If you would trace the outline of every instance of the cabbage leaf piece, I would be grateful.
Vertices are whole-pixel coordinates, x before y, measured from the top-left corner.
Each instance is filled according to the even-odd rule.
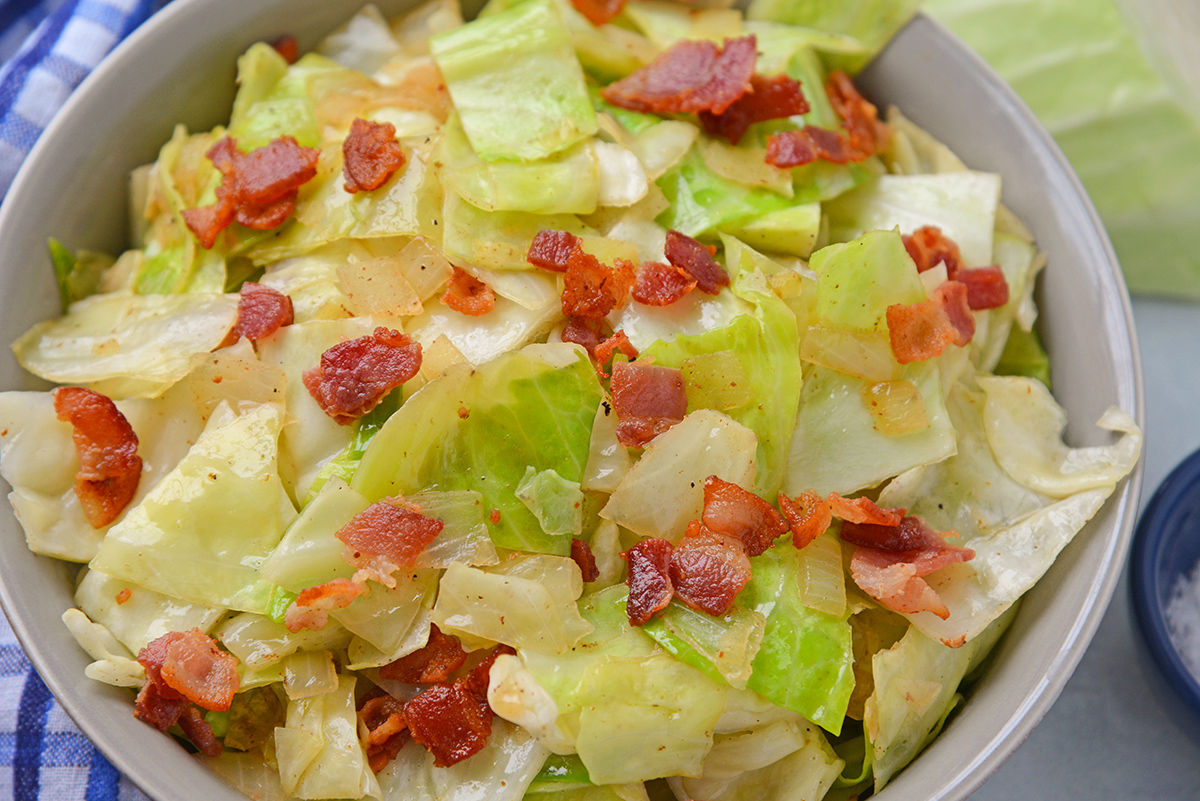
[[[853,72],[865,65],[916,12],[920,4],[917,0],[853,0],[847,3],[840,0],[809,0],[799,3],[786,0],[753,0],[746,11],[749,20],[770,20],[817,29],[826,32],[850,36],[861,42],[861,49],[849,52],[834,60],[834,64]]]
[[[746,686],[778,706],[795,711],[834,734],[840,733],[854,684],[852,643],[848,608],[839,616],[817,611],[803,605],[800,598],[800,555],[790,543],[782,541],[761,555],[751,559],[753,577],[738,596],[738,603],[765,616],[766,624],[761,644],[753,661],[751,674]]]
[[[529,0],[510,9],[475,20],[459,28],[433,37],[429,45],[472,146],[483,160],[543,158],[564,149],[597,132],[597,122],[585,84],[582,69],[572,47],[571,34],[552,0]]]
[[[485,747],[472,757],[447,767],[434,767],[432,755],[423,748],[410,743],[377,775],[383,799],[404,799],[408,801],[474,801],[485,798],[491,801],[521,801],[527,789],[540,770],[549,752],[524,730],[502,719],[493,719],[492,730]]]
[[[1122,435],[1112,446],[1072,449],[1063,446],[1056,424],[1062,411],[1037,381],[1025,379],[979,376],[980,385],[994,388],[997,397],[956,387],[950,397],[950,411],[958,433],[959,453],[941,463],[921,467],[895,478],[879,495],[880,504],[905,506],[939,530],[957,532],[955,543],[975,550],[975,559],[931,573],[927,580],[951,611],[945,621],[925,611],[905,616],[927,636],[952,646],[971,642],[1020,598],[1050,567],[1059,553],[1099,510],[1121,476],[1129,472],[1140,451],[1141,435],[1131,417],[1112,410],[1101,419],[1100,426]],[[1009,415],[1007,433],[998,439],[989,428],[987,406],[1011,402],[1019,404],[1015,409],[1001,406]],[[1010,473],[1004,466],[1006,457],[1027,469]],[[1062,465],[1074,465],[1079,469],[1065,472]],[[1070,486],[1071,495],[1060,492]],[[1030,472],[1039,479],[1028,480]]]
[[[729,269],[739,275],[734,282],[734,293],[754,306],[754,313],[738,316],[729,324],[702,334],[675,337],[671,342],[658,341],[642,352],[658,365],[681,369],[688,361],[704,355],[720,353],[731,354],[747,380],[753,400],[736,408],[721,409],[726,415],[753,431],[757,439],[755,492],[772,502],[782,484],[801,394],[802,381],[796,317],[786,304],[770,290],[762,274],[756,271],[741,273],[741,263],[752,259],[749,249],[730,238],[725,238],[727,261],[738,260]],[[689,388],[689,412],[698,408],[694,401],[702,394]]]
[[[695,778],[682,777],[676,781],[688,798],[702,798],[711,801],[782,801],[823,798],[841,772],[843,764],[818,728],[804,721],[779,720],[751,730],[715,735],[713,749],[705,758],[701,775]]]
[[[235,321],[237,302],[236,295],[197,293],[178,295],[140,295],[116,293],[90,297],[73,305],[64,317],[36,324],[13,344],[13,351],[21,365],[38,376],[59,384],[84,384],[115,399],[126,397],[151,397],[159,395],[189,371],[193,355],[209,353],[219,345]]]
[[[186,631],[196,627],[207,633],[225,612],[225,608],[187,603],[155,591],[113,578],[97,570],[85,570],[76,588],[74,599],[79,608],[94,622],[102,625],[133,653],[137,653],[151,641],[169,632]]]
[[[538,472],[552,469],[564,480],[579,483],[587,460],[594,412],[603,394],[594,369],[583,350],[568,344],[532,345],[500,356],[474,370],[461,363],[418,390],[380,430],[365,453],[351,485],[371,502],[394,494],[412,494],[422,490],[473,490],[483,496],[491,537],[498,547],[564,555],[569,552],[570,536],[546,534],[537,518],[513,492],[531,465]]]
[[[354,693],[356,677],[342,673],[336,689],[319,695],[289,701],[285,726],[276,728],[274,733],[276,755],[282,787],[287,795],[302,798],[360,798],[367,794],[380,798],[380,788],[375,776],[368,766],[366,755],[357,737],[357,719]]]
[[[877,652],[871,660],[875,689],[866,704],[863,724],[870,747],[870,756],[876,792],[927,745],[959,697],[959,686],[963,679],[991,650],[1011,621],[1011,612],[990,625],[983,634],[961,648],[950,648],[912,628],[891,648]]]
[[[109,530],[91,566],[107,574],[192,603],[262,613],[268,610],[273,587],[261,577],[258,569],[296,513],[277,474],[277,444],[283,415],[279,404],[255,404],[237,414],[224,403],[211,417],[203,433],[178,465],[135,507]]]

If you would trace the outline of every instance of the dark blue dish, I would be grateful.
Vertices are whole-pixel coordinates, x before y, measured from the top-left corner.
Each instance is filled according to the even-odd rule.
[[[1190,574],[1200,560],[1200,449],[1182,461],[1159,487],[1143,512],[1134,537],[1130,559],[1130,588],[1136,620],[1154,667],[1163,681],[1157,689],[1172,707],[1185,706],[1187,719],[1178,722],[1200,741],[1200,682],[1188,669],[1170,638],[1165,613],[1175,583],[1182,576]]]

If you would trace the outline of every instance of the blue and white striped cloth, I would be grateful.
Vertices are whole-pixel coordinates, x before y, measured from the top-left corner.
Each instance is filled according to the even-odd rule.
[[[72,91],[114,46],[163,5],[167,0],[0,0],[0,149],[0,197],[6,192],[31,147]],[[145,796],[115,770],[70,721],[31,666],[5,619],[0,615],[0,799],[19,801],[144,801]]]

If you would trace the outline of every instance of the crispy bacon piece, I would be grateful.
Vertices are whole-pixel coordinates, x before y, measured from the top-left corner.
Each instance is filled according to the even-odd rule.
[[[600,575],[593,552],[587,542],[574,537],[571,542],[571,558],[580,568],[583,581],[592,582],[598,579]]]
[[[336,537],[344,543],[343,558],[350,564],[360,568],[365,577],[373,578],[391,586],[396,586],[390,574],[400,567],[411,567],[423,551],[443,529],[444,522],[421,514],[419,508],[395,496],[371,504],[336,532]]]
[[[463,683],[467,691],[482,703],[487,704],[487,693],[490,680],[490,671],[494,663],[499,656],[504,654],[515,655],[516,651],[510,646],[502,644],[494,647],[488,653],[466,676],[457,681]]]
[[[591,357],[595,358],[597,346],[605,339],[601,333],[601,321],[580,317],[570,317],[561,335],[562,341],[577,344],[585,348]]]
[[[447,284],[447,288],[440,300],[443,304],[456,311],[471,316],[481,316],[491,311],[495,305],[495,294],[492,288],[461,268],[454,266],[452,275]]]
[[[928,546],[932,542],[929,538],[927,525],[919,518],[911,516],[904,516],[895,524],[884,524],[869,522],[843,522],[839,536],[843,541],[859,546],[893,552],[916,551]]]
[[[603,89],[601,93],[604,99],[614,105],[632,110],[659,114],[709,112],[721,114],[750,89],[757,55],[756,40],[753,35],[723,41],[723,48],[708,40],[680,40],[659,55],[653,62]]]
[[[137,454],[138,438],[125,417],[108,397],[89,389],[78,387],[61,387],[53,391],[56,416],[60,421],[72,423],[73,442],[81,464],[75,480],[75,493],[90,524],[96,529],[114,522],[135,495],[142,471],[142,460]]]
[[[293,603],[285,612],[284,622],[289,631],[295,633],[302,629],[321,630],[328,624],[328,611],[346,608],[365,591],[364,585],[345,578],[336,578],[328,582],[302,590]]]
[[[193,703],[212,711],[228,711],[234,695],[240,684],[237,668],[238,660],[235,656],[219,649],[213,639],[196,627],[172,639],[166,646],[159,671],[162,680],[168,686]]]
[[[890,136],[890,130],[887,125],[879,121],[876,107],[860,95],[851,79],[844,71],[834,70],[827,78],[825,89],[830,102],[842,121],[842,126],[847,135],[850,149],[855,161],[861,161],[877,152],[885,146]]]
[[[491,731],[493,713],[486,701],[470,691],[466,681],[460,680],[449,684],[436,684],[423,691],[404,705],[403,716],[415,741],[423,746],[433,754],[435,767],[448,767],[479,752],[485,746]]]
[[[627,615],[632,625],[641,626],[669,604],[674,592],[670,574],[673,547],[668,540],[657,538],[648,538],[640,541],[620,556],[627,562],[628,572],[626,582],[629,589],[627,605]]]
[[[697,286],[697,280],[685,270],[677,266],[653,262],[646,262],[639,266],[632,292],[633,299],[640,303],[651,306],[665,306],[676,302]]]
[[[967,304],[972,311],[994,308],[1005,305],[1009,298],[1009,287],[1001,269],[998,265],[975,268],[963,268],[959,247],[953,240],[946,236],[935,226],[924,226],[902,237],[907,251],[916,264],[919,272],[923,272],[941,263],[945,264],[948,280],[963,283],[967,288]]]
[[[294,322],[294,308],[290,297],[270,287],[250,281],[244,283],[239,291],[239,296],[236,321],[226,341],[231,344],[242,337],[255,341],[268,337],[282,327],[290,325]]]
[[[950,344],[964,346],[970,342],[975,330],[975,324],[968,305],[966,285],[956,281],[947,281],[942,283],[926,301],[912,304],[900,304],[889,306],[886,313],[891,348],[898,362],[904,364],[936,357]]]
[[[851,558],[850,571],[853,580],[862,590],[888,608],[901,613],[928,611],[943,619],[947,619],[950,613],[945,604],[923,577],[952,563],[966,561],[975,557],[973,550],[947,544],[941,534],[931,529],[917,518],[906,517],[905,520],[913,520],[907,535],[917,544],[908,550],[899,551],[865,547],[856,548]]]
[[[687,399],[682,375],[678,369],[628,362],[618,362],[613,365],[611,384],[614,408],[618,416],[617,439],[624,447],[641,447],[658,435],[684,419],[687,409]]]
[[[952,279],[962,267],[961,254],[957,243],[945,236],[938,227],[926,225],[919,228],[909,235],[902,235],[902,240],[906,250],[916,265],[919,272],[924,272],[940,264],[945,264],[948,277]]]
[[[597,320],[605,317],[615,309],[627,304],[636,273],[632,264],[624,259],[616,259],[613,267],[602,264],[592,255],[577,248],[569,258],[561,300],[563,315],[569,317],[580,317]]]
[[[845,164],[855,160],[846,139],[838,132],[806,124],[804,128],[786,130],[768,137],[766,162],[777,167],[786,168],[806,165],[819,159],[836,164]]]
[[[790,525],[793,535],[793,544],[798,549],[802,549],[830,527],[833,520],[829,502],[811,489],[803,491],[795,500],[782,493],[778,497],[780,509]]]
[[[732,539],[740,543],[747,556],[758,556],[770,548],[775,539],[788,531],[789,523],[778,511],[754,493],[714,475],[705,480],[702,518],[703,526],[709,531]]]
[[[723,138],[736,145],[752,124],[807,113],[811,108],[801,89],[799,82],[783,73],[770,78],[756,74],[751,77],[751,89],[734,102],[725,112],[718,114],[707,111],[700,112],[699,117],[703,129],[711,136]]]
[[[841,120],[841,130],[832,131],[814,126],[806,126],[802,129],[783,131],[768,138],[767,162],[777,167],[786,168],[803,165],[819,159],[840,164],[863,161],[879,151],[886,143],[890,135],[889,128],[878,120],[876,108],[859,94],[848,75],[841,71],[834,71],[828,78],[825,88],[826,94]]]
[[[723,615],[752,576],[751,564],[740,540],[724,536],[710,530],[699,521],[692,520],[683,538],[671,553],[669,574],[675,596],[691,608],[715,616]]]
[[[606,24],[619,15],[626,3],[626,0],[572,0],[572,5],[595,26]]]
[[[196,706],[190,706],[182,710],[177,722],[187,737],[200,752],[211,758],[219,757],[223,749],[222,742],[216,738],[210,725]]]
[[[381,123],[355,118],[351,125],[349,133],[343,144],[343,171],[345,192],[373,191],[384,185],[405,162],[405,156],[396,138],[395,126],[386,122]]]
[[[220,755],[221,745],[194,704],[213,711],[227,711],[241,682],[236,670],[238,660],[232,655],[220,650],[212,639],[196,628],[185,632],[169,632],[150,642],[139,652],[137,660],[145,670],[146,682],[139,692],[135,706],[134,716],[165,732],[178,722],[192,742],[204,753],[210,756]]]
[[[310,394],[328,415],[342,425],[348,425],[373,409],[392,390],[415,376],[421,364],[421,345],[396,330],[379,327],[372,334],[335,345],[324,352],[317,367],[304,371],[302,379]]]
[[[830,492],[827,501],[833,516],[848,522],[857,524],[865,523],[889,526],[895,526],[900,523],[907,510],[899,507],[882,508],[866,497],[852,498],[846,498],[835,492]]]
[[[249,153],[239,152],[234,139],[225,136],[211,147],[206,156],[222,174],[222,181],[216,191],[217,201],[210,206],[184,210],[182,214],[186,225],[197,237],[203,247],[212,249],[218,235],[235,220],[245,226],[260,230],[269,230],[282,224],[294,211],[299,188],[316,175],[319,149],[302,147],[291,136],[282,136]]]
[[[722,287],[729,285],[730,280],[728,274],[714,259],[714,249],[704,245],[691,237],[670,229],[666,237],[665,254],[669,263],[687,273],[696,283],[696,288],[707,294],[717,294]]]
[[[555,272],[566,273],[570,257],[581,249],[581,240],[570,232],[549,229],[545,229],[538,232],[534,237],[527,255],[527,261],[540,268]]]
[[[410,738],[408,727],[403,714],[404,703],[379,687],[375,687],[363,696],[358,705],[357,711],[358,717],[367,731],[364,744],[369,766],[373,772],[378,773],[396,756]]]
[[[990,266],[958,270],[953,277],[954,281],[964,284],[967,289],[967,305],[972,310],[982,310],[996,308],[1007,304],[1010,296],[1007,281],[999,265]]]
[[[629,340],[622,330],[618,330],[598,344],[595,348],[593,354],[596,361],[597,373],[603,378],[610,377],[605,368],[612,359],[616,352],[620,352],[631,360],[638,356],[638,351]]]
[[[420,649],[378,668],[381,679],[394,680],[411,684],[430,684],[444,682],[465,663],[467,655],[457,637],[442,632],[435,624],[431,624],[428,643]]]
[[[300,53],[298,41],[294,35],[283,35],[269,43],[284,59],[289,65],[295,63],[299,59]]]

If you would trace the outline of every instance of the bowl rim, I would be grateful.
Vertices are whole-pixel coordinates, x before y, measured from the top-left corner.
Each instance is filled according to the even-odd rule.
[[[1179,533],[1182,521],[1179,516],[1180,505],[1194,498],[1193,505],[1200,506],[1200,473],[1200,448],[1183,459],[1159,486],[1147,504],[1136,529],[1130,555],[1130,591],[1139,632],[1155,664],[1165,677],[1169,686],[1200,721],[1200,678],[1187,667],[1170,633],[1170,628],[1161,599],[1167,597],[1174,589],[1167,585],[1162,570],[1162,558],[1172,538]],[[1200,562],[1196,562],[1192,575],[1200,575]]]
[[[1133,533],[1145,457],[1106,501],[1114,530],[1108,536],[1099,580],[1092,581],[1087,598],[1064,632],[1062,650],[1048,675],[997,728],[987,747],[946,782],[936,799],[962,799],[979,787],[1025,739],[1053,704],[1085,652],[1114,593]],[[1072,210],[1087,222],[1093,246],[1098,242],[1102,254],[1096,269],[1108,268],[1103,280],[1114,281],[1117,292],[1105,302],[1116,307],[1112,317],[1125,325],[1117,339],[1130,350],[1120,368],[1120,393],[1131,400],[1129,411],[1143,430],[1145,413],[1143,379],[1130,300],[1111,245],[1093,205],[1057,145],[1011,88],[978,56],[939,23],[920,12],[907,26],[933,26],[957,59],[971,67],[987,83],[986,89],[1003,103],[1006,111],[1026,124],[1055,167],[1070,184],[1072,202],[1081,207]],[[111,88],[132,70],[140,51],[166,34],[184,34],[203,24],[207,0],[174,0],[126,38],[89,74],[47,127],[19,171],[0,210],[0,230],[5,230],[16,216],[11,199],[31,192],[39,172],[72,126],[74,117],[89,104],[88,93],[98,88]],[[36,633],[23,618],[10,619],[13,630],[31,660],[67,713],[118,769],[141,787],[146,780],[139,769],[145,767],[132,752],[99,745],[112,739],[88,714],[86,693],[79,690],[80,677],[65,675],[41,650]],[[6,612],[17,607],[7,584],[0,580],[0,599]],[[240,0],[217,0],[225,8],[234,8]],[[144,784],[160,794],[156,780]],[[346,3],[347,14],[362,3]],[[904,771],[892,783],[903,784]]]

